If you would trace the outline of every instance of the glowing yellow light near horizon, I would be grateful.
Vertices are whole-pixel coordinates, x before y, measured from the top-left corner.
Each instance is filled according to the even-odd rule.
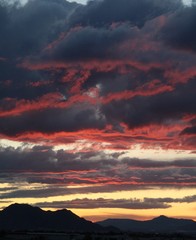
[[[0,139],[0,146],[3,147],[12,147],[16,148],[22,146],[22,142],[15,141],[4,139]]]
[[[19,148],[32,147],[38,145],[40,144],[37,144],[28,142],[16,141],[4,139],[0,139],[0,146],[4,148],[8,147]]]
[[[169,149],[153,148],[153,145],[151,149],[150,148],[146,149],[142,148],[138,143],[136,146],[129,150],[123,155],[120,157],[127,157],[142,158],[154,160],[172,160],[186,158],[195,158],[196,156],[196,154],[189,150],[177,150]]]
[[[184,218],[196,220],[196,218],[193,212],[196,208],[196,203],[185,203],[181,204],[177,203],[176,204],[172,204],[172,207],[167,209],[129,209],[115,208],[107,209],[109,208],[89,209],[73,209],[75,208],[69,209],[78,215],[83,217],[89,220],[96,221],[103,220],[107,218],[125,218],[142,220],[146,220],[151,219],[160,215],[165,215],[169,217]]]
[[[137,144],[130,149],[123,152],[126,152],[120,157],[132,157],[142,159],[142,158],[154,160],[171,160],[180,159],[187,158],[185,159],[192,158],[196,158],[196,153],[195,153],[190,150],[180,150],[166,149],[166,150],[159,148],[154,148],[152,145],[152,148],[145,149],[141,147],[142,146],[138,144]],[[66,151],[73,151],[77,149],[77,153],[78,152],[83,149],[78,145],[81,145],[81,141],[82,141],[82,145],[86,145],[86,149],[91,149],[88,144],[92,145],[92,141],[82,140],[75,143],[63,145],[58,145],[53,147],[54,152],[62,149]],[[30,147],[30,148],[40,144],[34,144],[26,142],[20,142],[9,140],[4,139],[0,139],[0,146],[4,147],[12,147],[16,148],[21,147],[21,148]],[[102,151],[106,153],[106,154],[110,154],[115,152],[119,152],[120,151],[110,150],[106,150],[108,149]],[[102,143],[103,146],[106,147],[108,146],[108,143]]]
[[[94,221],[102,220],[109,217],[122,218],[131,218],[143,220],[150,219],[159,215],[165,215],[169,217],[190,218],[196,220],[195,217],[196,203],[171,203],[171,207],[167,209],[129,209],[115,208],[109,209],[107,208],[88,209],[80,209],[68,208],[76,214],[87,219]],[[20,198],[6,199],[7,202],[0,202],[0,208],[3,208],[15,202],[20,203],[36,204],[38,202],[46,202],[63,201],[67,201],[75,199],[82,199],[86,198],[93,199],[101,198],[110,199],[132,199],[134,198],[142,200],[146,195],[151,198],[164,198],[168,197],[173,198],[182,198],[186,196],[190,196],[194,195],[195,189],[153,189],[149,190],[143,190],[125,191],[110,193],[100,193],[78,194],[74,194],[62,196],[45,197],[35,198]],[[10,187],[10,184],[1,184],[0,187]],[[57,210],[45,207],[44,210]]]
[[[86,198],[93,199],[103,198],[108,199],[133,199],[133,198],[142,200],[146,197],[155,198],[181,198],[194,195],[195,189],[191,188],[176,189],[172,188],[163,188],[155,187],[150,189],[144,190],[120,191],[113,192],[91,193],[78,194],[78,193],[66,195],[35,198],[21,198],[3,199],[0,203],[0,207],[1,209],[15,202],[20,203],[36,204],[36,203],[40,202],[67,201],[75,199],[82,199]],[[109,209],[102,208],[92,209],[70,209],[76,214],[87,219],[95,221],[110,217],[142,219],[150,219],[159,215],[166,215],[170,217],[176,217],[195,218],[196,203],[170,203],[171,207],[167,209],[153,209],[137,210],[117,208]],[[173,150],[166,150],[158,148],[144,149],[139,145],[135,145],[119,157],[119,161],[125,157],[156,160],[167,161],[171,161],[177,159],[193,159],[196,157],[196,153],[191,153],[191,151]],[[34,183],[30,184],[23,182],[19,183],[0,183],[1,193],[9,192],[11,190],[5,188],[17,187],[21,190],[46,189],[52,186],[49,184]],[[35,144],[12,141],[3,139],[4,140],[0,140],[0,145],[3,147],[11,146],[17,148],[33,147]],[[65,145],[60,145],[54,148],[55,152],[60,149],[69,150],[77,149],[77,147],[80,142],[75,144]],[[78,189],[86,187],[92,187],[95,185],[90,185],[74,185],[66,186],[67,189]],[[118,151],[110,150],[102,151],[108,155]],[[55,210],[57,209],[46,208],[42,208],[46,210]],[[86,146],[90,146],[88,141],[85,141]],[[95,156],[94,160],[100,160]],[[4,187],[6,191],[2,191]]]
[[[124,152],[119,159],[123,158],[124,157],[132,157],[140,159],[162,160],[167,160],[184,159],[184,158],[188,159],[192,158],[196,158],[196,153],[194,153],[190,150],[181,150],[167,149],[155,148],[152,146],[147,149],[142,148],[141,145],[137,144],[133,146],[128,150],[124,151],[121,152]],[[82,143],[78,143],[74,143],[65,145],[60,145],[54,146],[54,150],[57,151],[62,149],[66,151],[70,151],[71,150],[73,151],[77,149],[77,152],[81,152],[79,151],[83,149],[77,145]],[[103,151],[107,154],[111,154],[120,151],[104,149]],[[92,149],[87,145],[93,143],[86,140],[84,141],[83,142],[83,146],[86,145],[85,148],[88,149]],[[107,148],[108,144],[109,143],[101,143]]]

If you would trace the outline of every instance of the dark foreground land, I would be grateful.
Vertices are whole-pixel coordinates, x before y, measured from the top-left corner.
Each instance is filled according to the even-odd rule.
[[[97,223],[93,223],[78,216],[66,209],[58,210],[54,212],[48,211],[43,211],[42,209],[25,204],[13,204],[0,211],[0,240],[196,240],[196,222],[191,220],[169,218],[165,216],[160,216],[154,219],[147,221],[139,221],[127,219],[110,219]]]
[[[196,236],[187,235],[183,234],[155,234],[135,233],[109,233],[105,234],[87,233],[54,233],[44,232],[40,233],[30,232],[1,232],[0,235],[0,240],[195,240]]]

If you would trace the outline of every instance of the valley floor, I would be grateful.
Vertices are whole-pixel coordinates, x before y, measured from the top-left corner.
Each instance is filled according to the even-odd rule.
[[[86,234],[82,233],[35,233],[31,232],[25,233],[9,233],[1,232],[0,235],[0,240],[195,240],[196,236],[193,236],[181,234],[145,234],[141,233],[135,234],[124,234],[126,233],[118,234],[100,234],[90,233]]]

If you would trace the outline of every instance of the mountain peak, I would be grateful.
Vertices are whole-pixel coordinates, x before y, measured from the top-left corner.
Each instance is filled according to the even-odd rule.
[[[20,204],[18,203],[14,203],[12,204],[7,207],[3,209],[3,211],[7,211],[20,210],[24,210],[37,209],[41,210],[42,209],[38,207],[34,207],[28,204],[22,204],[24,203]]]
[[[163,233],[161,232],[168,233],[174,233],[178,232],[183,233],[181,232],[188,233],[196,233],[195,228],[196,230],[196,224],[193,220],[185,219],[180,219],[172,218],[162,215],[160,216],[155,218],[151,220],[143,221],[127,219],[112,219],[105,221],[97,222],[102,226],[106,227],[108,226],[112,226],[117,228],[123,231],[140,232],[154,232]]]
[[[74,214],[70,210],[64,209],[56,211],[45,211],[38,207],[33,206],[26,204],[12,204],[0,212],[0,230],[33,230],[38,231],[43,230],[66,231],[89,231],[89,229],[96,231],[103,231],[103,228]]]
[[[44,211],[38,207],[33,206],[26,204],[21,204],[15,203],[8,206],[9,207],[4,208],[2,212],[12,212],[14,213],[22,211],[22,212],[26,212],[26,213],[30,211]]]
[[[152,220],[168,220],[170,218],[164,215],[161,215],[157,217]]]

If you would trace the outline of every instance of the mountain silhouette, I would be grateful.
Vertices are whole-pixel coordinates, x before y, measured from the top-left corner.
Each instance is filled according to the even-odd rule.
[[[21,230],[44,231],[75,231],[79,232],[96,231],[103,231],[104,228],[99,225],[93,223],[82,218],[81,218],[70,211],[65,209],[61,210],[54,211],[45,211],[37,207],[35,207],[25,204],[12,204],[0,212],[0,230],[9,230],[14,231]]]
[[[123,231],[140,232],[146,232],[171,233],[177,232],[180,233],[196,233],[196,222],[192,220],[184,219],[182,219],[170,218],[162,215],[158,217],[151,220],[143,221],[134,220],[130,219],[107,219],[103,221],[102,221],[96,223],[104,227],[112,226],[117,228]]]

